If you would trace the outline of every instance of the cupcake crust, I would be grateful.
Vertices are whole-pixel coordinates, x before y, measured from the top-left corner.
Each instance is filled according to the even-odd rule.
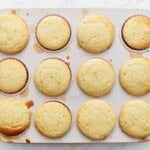
[[[29,40],[29,33],[27,25],[23,19],[16,15],[10,14],[1,14],[0,17],[0,52],[11,54],[14,54],[19,52],[23,50],[26,46]]]
[[[35,125],[39,132],[44,135],[50,138],[57,138],[62,136],[68,132],[71,126],[71,122],[72,118],[71,113],[68,107],[63,104],[63,103],[56,101],[48,101],[40,106],[37,110],[34,116],[34,119]]]
[[[13,98],[6,98],[8,99],[4,99],[0,100],[0,132],[6,135],[13,136],[17,135],[23,132],[29,126],[30,122],[30,112],[28,108],[26,107],[24,103],[20,101]]]
[[[37,23],[36,32],[36,38],[39,44],[44,48],[48,50],[53,51],[59,50],[66,46],[70,40],[71,36],[71,27],[68,21],[63,17],[58,15],[52,14],[53,15],[49,15],[40,20],[38,24]]]

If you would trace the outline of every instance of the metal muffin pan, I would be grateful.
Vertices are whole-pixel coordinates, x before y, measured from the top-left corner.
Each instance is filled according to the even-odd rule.
[[[150,93],[144,96],[137,97],[130,95],[123,90],[119,84],[118,75],[120,66],[128,59],[132,57],[145,57],[150,58],[150,50],[144,52],[138,53],[129,51],[125,48],[120,39],[120,28],[123,22],[130,16],[138,14],[143,14],[150,17],[150,11],[146,10],[126,9],[118,9],[84,8],[77,8],[43,9],[18,9],[14,10],[10,9],[0,10],[0,14],[7,13],[12,13],[21,16],[25,20],[28,25],[30,34],[30,39],[28,44],[26,48],[21,52],[17,54],[11,55],[0,53],[0,60],[9,57],[14,57],[23,61],[27,67],[29,71],[30,78],[30,82],[26,90],[23,93],[13,96],[20,100],[26,102],[33,99],[34,105],[30,109],[32,112],[31,123],[29,128],[25,132],[18,136],[12,137],[5,136],[0,133],[0,141],[6,142],[21,143],[112,143],[135,142],[139,142],[148,141],[149,139],[140,140],[138,139],[134,139],[124,134],[119,127],[118,118],[121,106],[127,101],[131,99],[137,98],[147,100],[149,101]],[[102,99],[110,102],[115,110],[117,116],[116,125],[114,131],[105,140],[99,141],[93,141],[85,137],[81,134],[77,128],[76,123],[76,117],[77,111],[81,104],[87,100],[94,98],[87,95],[82,92],[79,88],[76,81],[76,74],[79,67],[82,62],[87,59],[92,57],[101,57],[111,62],[115,70],[115,74],[116,80],[113,88],[110,93],[96,99]],[[78,45],[76,37],[76,31],[81,19],[85,16],[94,13],[98,13],[103,14],[109,17],[112,21],[115,27],[115,38],[112,46],[106,51],[102,53],[96,54],[92,54],[85,51],[81,49]],[[62,59],[69,63],[72,71],[72,82],[70,87],[68,91],[62,95],[58,97],[50,97],[43,94],[39,92],[36,88],[34,84],[33,77],[35,69],[40,62],[45,59],[51,57],[57,57]],[[56,139],[52,139],[45,137],[38,132],[34,126],[33,115],[38,106],[43,103],[53,99],[60,100],[67,105],[70,109],[72,113],[72,126],[69,132],[64,136],[60,138]],[[35,28],[40,19],[49,14],[57,14],[62,16],[66,18],[69,22],[71,26],[72,32],[72,37],[70,42],[68,46],[61,50],[57,52],[47,52],[42,49],[37,43],[35,39]],[[0,94],[0,100],[9,96],[7,95]]]

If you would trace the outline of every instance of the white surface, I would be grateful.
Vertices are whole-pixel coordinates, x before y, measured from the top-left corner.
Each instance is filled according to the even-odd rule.
[[[28,2],[25,0],[7,0],[3,1],[1,0],[0,8],[25,8],[36,7],[34,8],[43,7],[49,8],[56,7],[108,7],[119,8],[117,7],[126,8],[145,8],[150,9],[150,0],[103,0],[56,0],[28,0]],[[126,144],[68,144],[45,144],[39,145],[41,144],[31,145],[11,144],[7,144],[1,143],[0,146],[0,150],[4,150],[3,149],[7,150],[11,149],[12,150],[25,150],[27,149],[32,150],[36,149],[37,150],[44,149],[42,150],[53,149],[73,150],[80,149],[87,149],[85,150],[93,149],[97,149],[110,150],[108,149],[117,150],[124,150],[128,149],[135,150],[133,149],[140,150],[146,150],[150,149],[150,143],[136,143],[130,144],[132,143]]]

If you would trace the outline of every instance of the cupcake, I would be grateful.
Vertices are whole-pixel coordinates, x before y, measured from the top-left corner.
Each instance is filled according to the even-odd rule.
[[[115,125],[115,113],[112,107],[108,102],[100,100],[90,100],[86,102],[79,108],[77,116],[77,124],[78,128],[82,134],[89,138],[93,140],[102,140],[106,138],[113,130]]]
[[[62,136],[68,132],[71,126],[72,116],[70,111],[69,108],[62,103],[58,101],[48,101],[40,106],[35,113],[34,118],[35,125],[39,132],[45,136],[49,137],[50,138],[57,138]]]
[[[123,89],[127,92],[132,95],[139,96],[144,95],[150,92],[150,60],[149,60],[145,58],[132,58],[125,62],[120,69],[119,77],[120,83]]]
[[[8,99],[4,99],[0,100],[0,133],[10,136],[14,136],[19,134],[23,132],[26,128],[27,129],[30,123],[30,112],[29,110],[24,103],[20,101],[13,98],[6,98]]]
[[[79,86],[82,91],[89,95],[97,97],[100,96],[104,95],[111,91],[112,88],[114,84],[115,77],[114,70],[112,66],[109,62],[104,59],[100,58],[92,58],[88,59],[84,62],[83,62],[78,70],[77,75],[77,81]]]
[[[99,53],[105,51],[109,48],[110,48],[113,42],[115,33],[114,26],[110,19],[107,17],[103,15],[99,14],[93,14],[85,17],[81,22],[77,30],[77,39],[79,44],[82,48],[88,52],[93,53]]]
[[[56,15],[52,14],[54,15],[49,15],[40,20],[38,24],[37,23],[36,32],[36,38],[39,44],[44,48],[50,51],[54,51],[59,50],[65,47],[68,43],[71,37],[71,28],[69,23],[64,17],[57,15]]]
[[[1,14],[0,17],[0,52],[6,53],[9,54],[14,54],[19,52],[23,50],[26,46],[29,40],[29,33],[27,25],[23,19],[16,15],[10,14]]]
[[[125,103],[122,108],[120,114],[119,120],[120,126],[123,132],[132,137],[137,138],[145,138],[149,136],[150,134],[150,103],[147,102],[143,100],[138,100],[134,99],[136,100],[132,100]]]
[[[26,67],[23,62],[17,59],[13,58],[7,58],[0,61],[0,90],[1,92],[9,94],[13,94],[19,92],[24,89],[27,84],[28,80],[28,71]]]
[[[69,87],[71,80],[71,71],[68,65],[63,60],[56,58],[49,58],[41,62],[38,66],[35,71],[34,77],[34,81],[36,86],[39,91],[47,95],[52,96],[58,96],[66,92]]]
[[[130,48],[138,51],[146,49],[150,47],[150,18],[149,18],[145,16],[139,15],[135,15],[137,16],[133,16],[127,19],[124,23],[122,27],[122,38],[125,44]]]

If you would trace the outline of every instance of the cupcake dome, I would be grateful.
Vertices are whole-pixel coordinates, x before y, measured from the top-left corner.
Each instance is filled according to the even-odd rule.
[[[36,32],[36,37],[39,44],[43,47],[48,50],[54,51],[59,50],[66,46],[69,41],[71,37],[71,28],[69,22],[63,17],[56,15],[49,15],[40,20],[38,24],[37,23]]]
[[[150,103],[147,102],[143,100],[139,100],[135,99],[129,101],[124,104],[121,110],[119,120],[120,126],[123,131],[124,132],[128,135],[135,138],[145,138],[150,135]]]
[[[83,62],[78,70],[77,75],[77,81],[79,86],[82,91],[89,95],[97,97],[100,96],[107,94],[112,88],[114,84],[115,77],[114,70],[112,66],[109,62],[104,59],[100,58],[91,58],[89,59],[88,59],[84,62]]]
[[[150,18],[144,16],[138,15],[137,16],[133,16],[131,17],[127,20],[125,22],[123,25],[122,30],[122,38],[126,45],[132,49],[138,50],[142,50],[147,48],[150,47]]]
[[[108,102],[100,100],[97,100],[93,99],[95,100],[90,100],[81,105],[81,106],[78,111],[77,118],[77,125],[79,130],[80,130],[82,134],[91,139],[96,140],[102,140],[104,139],[112,132],[115,125],[115,113],[112,107]]]
[[[56,58],[50,58],[41,62],[38,66],[35,71],[34,77],[34,81],[36,86],[38,90],[47,95],[52,96],[58,96],[66,92],[69,87],[71,80],[71,71],[69,67],[63,60]]]
[[[110,19],[107,17],[103,15],[99,14],[93,14],[85,17],[81,22],[77,30],[77,39],[79,44],[82,48],[88,52],[93,53],[99,53],[104,51],[111,47],[112,44],[114,39],[115,29],[114,31],[114,26]]]
[[[19,52],[23,50],[26,46],[28,42],[29,38],[29,33],[27,25],[23,19],[16,15],[10,14],[1,14],[0,17],[0,52],[11,54],[14,54]]]
[[[22,90],[26,85],[28,81],[28,71],[25,65],[24,64],[24,63],[17,59],[13,58],[7,58],[9,59],[4,59],[0,61],[0,91],[8,94],[13,94],[18,92]]]
[[[132,58],[127,61],[121,66],[119,76],[120,83],[123,89],[127,92],[132,95],[138,96],[146,94],[150,92],[150,61],[149,59],[141,58]]]
[[[6,135],[13,136],[17,135],[23,132],[29,126],[30,122],[30,112],[28,108],[26,107],[24,103],[20,101],[13,98],[6,98],[8,99],[4,99],[0,100],[0,132]]]
[[[71,126],[71,122],[72,118],[70,110],[65,105],[60,102],[56,101],[48,101],[40,106],[35,113],[34,117],[35,125],[39,132],[44,135],[50,138],[57,138],[62,136],[67,133]]]

